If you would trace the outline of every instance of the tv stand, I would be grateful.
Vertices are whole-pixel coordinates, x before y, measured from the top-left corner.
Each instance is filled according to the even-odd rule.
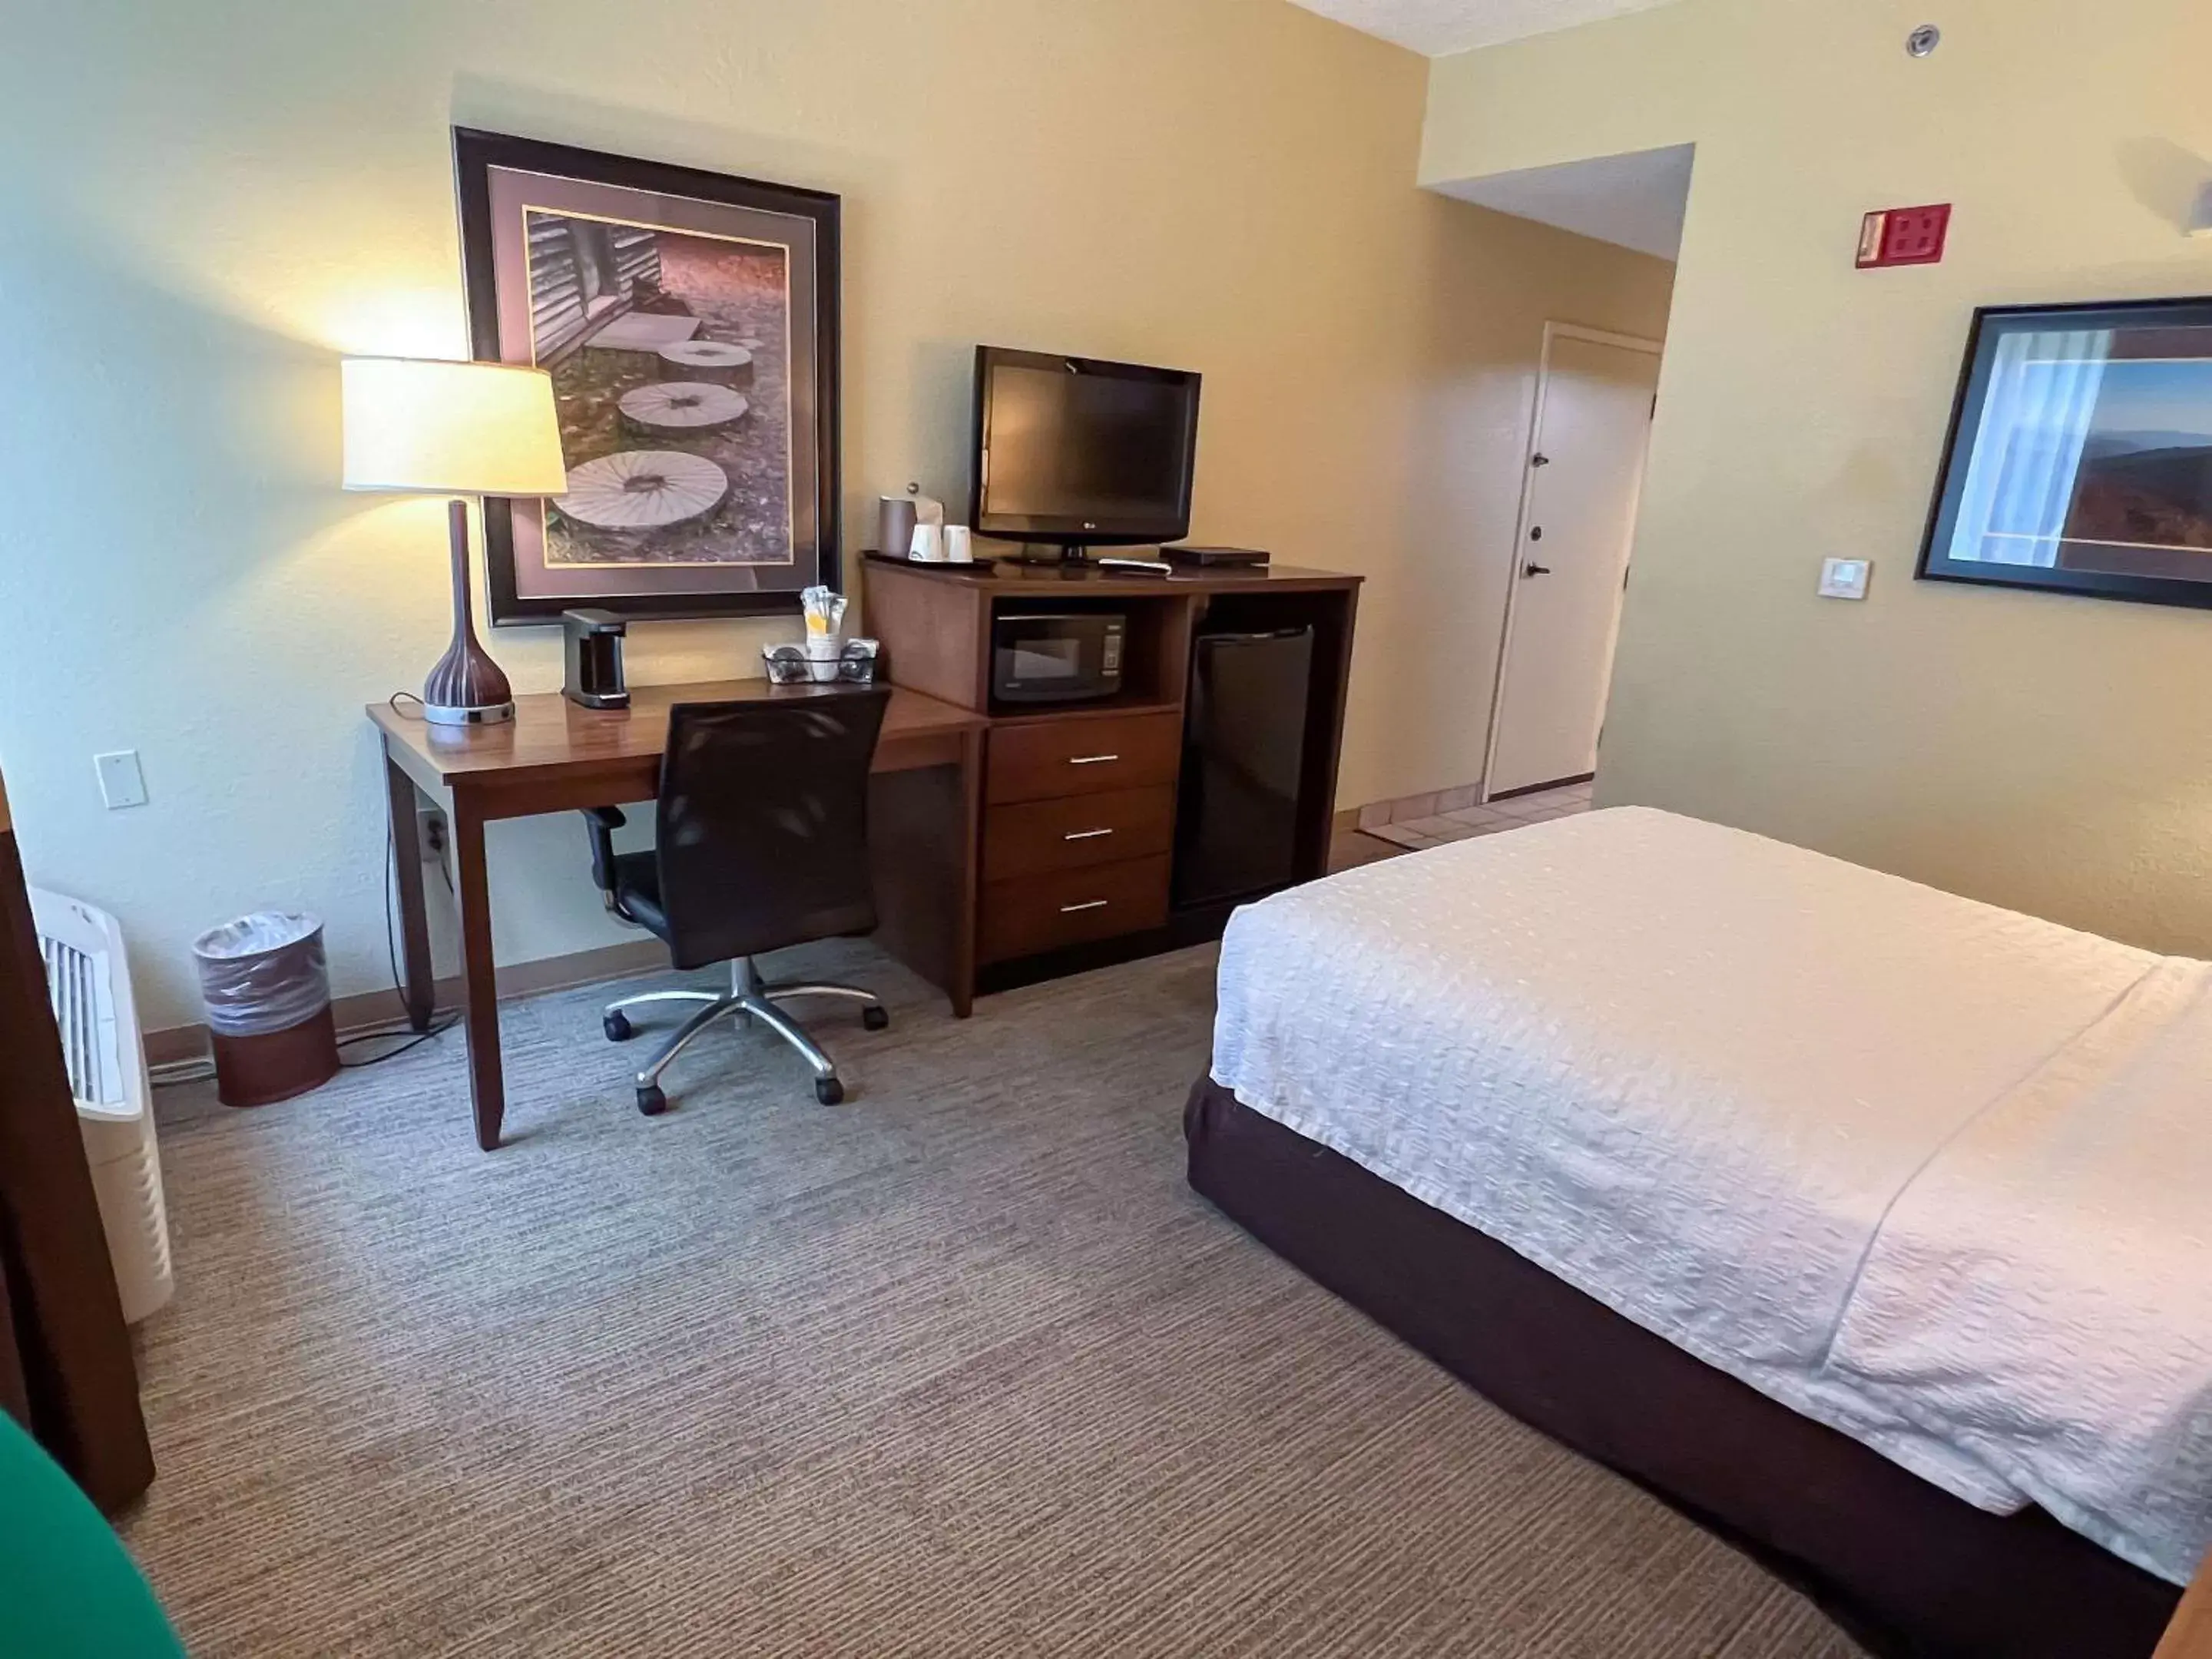
[[[1175,902],[1174,876],[1194,636],[1202,633],[1312,629],[1307,708],[1285,713],[1297,725],[1300,775],[1291,879],[1312,880],[1326,872],[1359,576],[1283,566],[1146,572],[1049,558],[1042,570],[1004,558],[989,569],[869,562],[864,571],[866,623],[882,642],[892,684],[937,696],[988,720],[979,821],[981,883],[943,896],[946,906],[973,906],[980,991],[995,991],[1218,938],[1241,898]],[[1126,619],[1121,687],[1109,698],[1062,704],[998,704],[992,698],[994,621],[1040,606],[1116,611]],[[884,844],[904,858],[904,843],[891,836]]]

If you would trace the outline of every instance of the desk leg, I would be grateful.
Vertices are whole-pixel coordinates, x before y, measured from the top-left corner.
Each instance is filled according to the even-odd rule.
[[[488,1152],[499,1146],[503,1121],[504,1103],[498,1004],[492,939],[483,820],[465,793],[454,792],[452,828],[462,955],[463,1016],[472,1106],[478,1146]]]
[[[949,994],[955,1018],[965,1019],[971,1015],[976,969],[976,927],[980,899],[981,803],[983,768],[983,732],[977,730],[963,733],[961,765],[960,900],[953,932]]]
[[[429,941],[422,863],[417,823],[419,793],[413,781],[388,757],[386,761],[390,830],[395,860],[400,939],[403,1007],[411,1028],[419,1032],[428,1030],[434,1006],[434,975]]]

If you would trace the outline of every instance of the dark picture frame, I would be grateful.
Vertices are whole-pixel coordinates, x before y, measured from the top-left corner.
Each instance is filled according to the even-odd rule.
[[[554,372],[572,494],[551,503],[489,498],[483,501],[489,619],[498,626],[550,623],[582,605],[642,620],[796,612],[804,586],[842,586],[839,515],[840,198],[831,193],[471,129],[453,131],[465,283],[472,356],[484,361],[539,362]],[[680,271],[715,302],[686,295]]]
[[[2212,609],[2212,296],[2083,304],[1986,307],[1975,312],[1917,574],[1920,579]]]

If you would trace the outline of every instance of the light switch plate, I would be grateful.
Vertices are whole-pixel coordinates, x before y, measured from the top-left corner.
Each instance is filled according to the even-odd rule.
[[[148,799],[138,755],[134,750],[95,755],[94,761],[105,805],[110,811],[145,805]]]
[[[1872,562],[1866,559],[1829,557],[1823,560],[1819,592],[1822,597],[1863,601],[1867,596]]]

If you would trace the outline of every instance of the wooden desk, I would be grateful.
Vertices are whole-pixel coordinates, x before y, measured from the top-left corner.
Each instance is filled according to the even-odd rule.
[[[419,796],[444,807],[449,818],[461,937],[464,1025],[477,1142],[487,1152],[499,1145],[505,1108],[483,825],[495,820],[653,799],[672,705],[681,702],[838,696],[837,687],[772,687],[761,679],[634,688],[629,709],[585,710],[556,693],[518,697],[514,721],[476,727],[439,727],[380,702],[367,711],[382,733],[403,939],[402,997],[410,1024],[428,1030],[435,995],[416,817]],[[894,687],[875,757],[871,844],[884,942],[895,954],[948,991],[957,1017],[969,1014],[974,985],[976,819],[984,717],[918,692]],[[588,880],[584,840],[578,834],[578,883]]]

